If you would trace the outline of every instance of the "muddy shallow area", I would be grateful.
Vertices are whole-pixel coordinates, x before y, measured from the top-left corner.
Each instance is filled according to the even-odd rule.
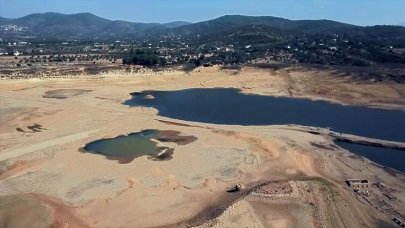
[[[92,90],[78,89],[60,89],[56,90],[51,90],[44,93],[43,98],[64,99],[65,99],[76,96],[91,92],[92,92]]]

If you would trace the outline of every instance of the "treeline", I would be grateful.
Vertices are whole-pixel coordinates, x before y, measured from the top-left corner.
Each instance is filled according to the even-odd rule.
[[[164,58],[160,58],[158,54],[158,52],[156,52],[149,50],[136,49],[136,50],[131,49],[131,51],[122,58],[123,64],[126,65],[136,65],[149,66],[147,67],[158,65],[164,65],[166,64],[166,60]]]

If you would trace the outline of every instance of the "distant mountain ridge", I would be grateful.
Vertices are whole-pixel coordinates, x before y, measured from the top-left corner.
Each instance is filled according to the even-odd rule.
[[[67,14],[55,13],[50,12],[48,13],[37,13],[14,19],[0,18],[0,37],[12,38],[25,37],[30,37],[65,40],[74,39],[90,40],[107,39],[133,38],[146,36],[158,38],[163,35],[182,36],[180,37],[205,36],[209,34],[218,34],[213,37],[221,38],[217,35],[231,32],[235,35],[244,36],[250,31],[246,31],[246,26],[264,26],[267,28],[251,27],[253,29],[259,29],[259,33],[273,34],[272,30],[282,30],[284,34],[295,34],[297,37],[300,34],[312,35],[321,34],[349,34],[366,38],[373,37],[373,34],[378,33],[378,39],[385,39],[385,33],[390,34],[400,34],[401,42],[405,28],[401,26],[376,26],[364,27],[328,20],[291,20],[277,17],[267,16],[257,16],[227,15],[211,20],[194,23],[179,21],[167,23],[142,23],[130,22],[119,20],[109,20],[90,13]]]
[[[212,20],[210,20],[196,23],[179,27],[174,30],[177,33],[188,34],[202,32],[211,32],[220,30],[225,28],[228,29],[240,26],[253,25],[263,25],[271,27],[278,28],[286,30],[293,30],[305,32],[310,33],[317,33],[327,31],[334,32],[332,31],[347,29],[352,29],[360,26],[358,26],[327,20],[291,20],[277,17],[267,16],[254,16],[232,15],[226,15]]]
[[[172,21],[174,22],[164,23],[163,24],[163,25],[169,28],[174,28],[187,25],[192,24],[191,22],[181,21]]]
[[[15,25],[25,28],[24,31],[16,31],[20,35],[38,35],[44,37],[84,38],[101,37],[127,36],[133,34],[146,32],[149,30],[159,30],[167,28],[174,28],[178,26],[182,26],[189,23],[180,21],[163,24],[155,23],[142,23],[130,22],[119,20],[110,20],[102,18],[90,13],[65,14],[49,12],[47,13],[42,13],[32,14],[19,18],[14,19],[0,18],[0,25]],[[0,35],[4,35],[5,31],[0,31]]]

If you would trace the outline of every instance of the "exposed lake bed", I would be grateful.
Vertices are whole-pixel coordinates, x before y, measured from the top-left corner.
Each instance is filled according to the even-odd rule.
[[[328,227],[330,218],[334,224],[345,224],[350,227],[363,224],[371,227],[378,221],[383,220],[389,223],[392,218],[370,206],[349,188],[343,181],[348,178],[365,178],[371,185],[369,192],[384,191],[390,198],[382,194],[374,194],[389,204],[392,211],[403,212],[404,193],[404,176],[399,173],[391,173],[336,146],[332,138],[326,134],[312,134],[302,127],[293,125],[268,123],[256,125],[224,123],[216,124],[208,121],[186,120],[165,116],[160,109],[149,108],[145,105],[132,108],[122,104],[132,91],[170,91],[232,87],[242,89],[243,93],[282,96],[289,96],[288,88],[279,72],[267,73],[263,70],[243,69],[239,76],[209,68],[201,68],[201,73],[193,72],[189,75],[176,75],[172,73],[164,73],[151,76],[115,76],[94,80],[64,80],[4,82],[0,83],[2,100],[0,135],[0,195],[15,199],[6,202],[14,202],[27,197],[41,204],[38,210],[72,224],[70,220],[63,220],[65,214],[91,226],[112,227],[117,225],[142,227],[159,226],[197,226],[203,224],[260,224],[260,221],[276,225],[281,220],[292,226],[299,225],[298,221],[311,221],[320,226]],[[119,165],[120,159],[108,160],[110,151],[103,153],[78,153],[76,149],[96,141],[101,145],[113,142],[128,148],[150,146],[150,155],[138,150],[121,154],[123,159],[129,154],[134,157]],[[47,90],[78,89],[93,91],[59,100],[41,97]],[[47,129],[33,134],[16,131],[16,127],[31,126],[38,122]],[[171,159],[155,160],[161,149],[155,151],[156,147],[166,147],[174,149]],[[154,93],[138,95],[146,103],[160,102],[162,98]],[[194,104],[183,104],[176,107],[165,107],[193,112]],[[205,119],[211,116],[211,102],[201,110]],[[160,137],[156,136],[140,135],[145,130],[159,131]],[[227,193],[227,188],[241,185],[241,192]],[[228,107],[227,101],[218,96],[213,96],[221,106]],[[266,100],[261,110],[247,114],[248,121],[268,105]],[[240,91],[230,92],[235,99],[245,98],[233,95]],[[257,223],[245,223],[245,218],[249,218]],[[18,212],[24,208],[21,203],[21,207],[12,207]],[[264,194],[265,201],[256,194]],[[247,115],[242,113],[237,119]],[[379,206],[378,201],[371,198]]]

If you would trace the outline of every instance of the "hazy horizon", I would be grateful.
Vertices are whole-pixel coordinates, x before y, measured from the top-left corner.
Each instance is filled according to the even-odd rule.
[[[0,3],[0,16],[7,18],[16,18],[28,15],[34,13],[54,12],[66,14],[72,14],[88,12],[107,19],[149,23],[153,22],[162,23],[177,21],[197,22],[211,19],[226,15],[268,16],[272,16],[295,20],[314,19],[327,19],[347,23],[359,25],[395,25],[404,24],[405,20],[402,16],[405,12],[405,1],[401,0],[380,1],[374,0],[358,0],[354,2],[350,0],[306,0],[300,1],[286,0],[282,1],[256,0],[190,0],[186,1],[178,0],[167,1],[162,0],[148,1],[141,0],[137,1],[122,0],[118,2],[107,0],[61,0],[57,1],[47,0],[33,0],[28,2],[21,0],[2,0]]]

